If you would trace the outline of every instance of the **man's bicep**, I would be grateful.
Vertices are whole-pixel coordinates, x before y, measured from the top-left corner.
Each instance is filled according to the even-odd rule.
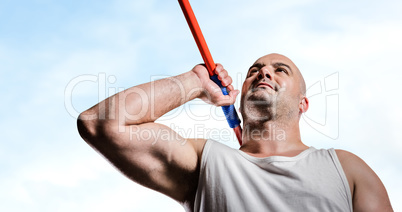
[[[121,127],[118,129],[109,129],[113,133],[108,133],[109,147],[100,151],[121,171],[132,180],[142,185],[163,193],[179,201],[183,201],[188,192],[193,189],[191,185],[197,177],[198,155],[194,144],[181,136],[167,126],[154,123],[143,124]]]

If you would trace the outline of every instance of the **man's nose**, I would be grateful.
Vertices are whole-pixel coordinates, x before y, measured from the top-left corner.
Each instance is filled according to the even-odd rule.
[[[260,80],[264,78],[265,77],[271,80],[272,80],[272,75],[269,71],[267,67],[262,67],[264,68],[261,68],[257,77],[258,80]]]

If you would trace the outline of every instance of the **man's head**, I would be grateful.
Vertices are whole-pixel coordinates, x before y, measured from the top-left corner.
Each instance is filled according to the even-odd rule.
[[[249,69],[245,80],[243,86],[241,94],[241,106],[240,110],[244,118],[245,122],[250,121],[264,122],[265,121],[282,121],[299,120],[301,114],[308,110],[308,100],[305,96],[306,91],[306,87],[304,79],[298,68],[296,66],[289,58],[279,54],[269,54],[258,59]]]

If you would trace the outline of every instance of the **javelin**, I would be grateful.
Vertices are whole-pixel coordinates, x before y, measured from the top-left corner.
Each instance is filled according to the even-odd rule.
[[[221,83],[217,76],[214,72],[216,65],[214,62],[211,54],[204,38],[194,13],[188,0],[178,0],[184,15],[186,19],[203,59],[211,79],[220,87],[224,95],[228,95],[226,88]],[[242,145],[242,129],[240,125],[240,120],[234,107],[234,105],[230,105],[228,106],[222,106],[222,109],[225,115],[229,125],[233,129],[236,136],[238,140],[240,145]]]

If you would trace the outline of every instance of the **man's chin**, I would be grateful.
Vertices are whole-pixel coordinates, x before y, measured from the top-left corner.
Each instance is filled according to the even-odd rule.
[[[251,93],[250,91],[246,97],[247,100],[252,101],[261,101],[266,102],[264,101],[271,102],[275,99],[275,96],[271,93],[266,90],[268,88],[263,87],[261,88],[256,88],[251,91]]]
[[[252,101],[246,102],[241,106],[243,118],[247,119],[248,121],[261,122],[272,120],[274,116],[276,110],[274,108],[272,102],[266,101]],[[257,103],[260,102],[262,103]]]

